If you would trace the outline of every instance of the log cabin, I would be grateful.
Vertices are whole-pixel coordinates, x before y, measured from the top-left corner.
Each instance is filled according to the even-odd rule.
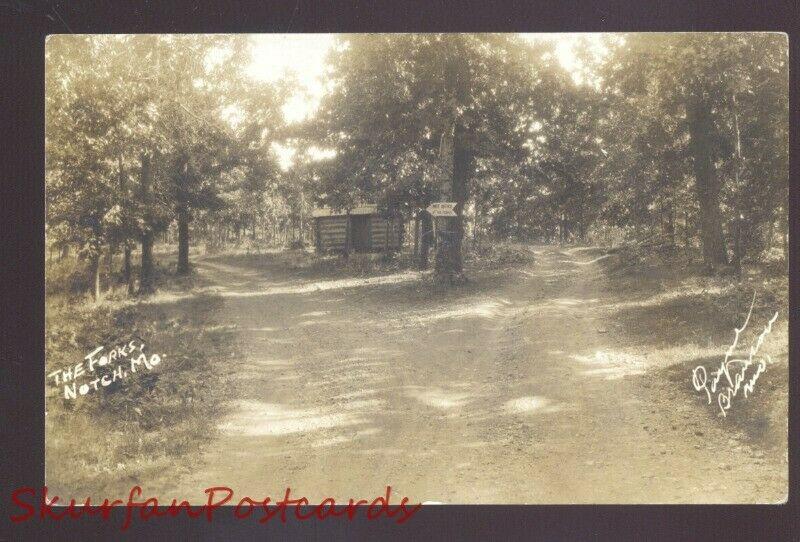
[[[318,253],[335,252],[348,253],[395,252],[402,248],[404,225],[401,215],[397,214],[386,216],[380,214],[376,204],[367,204],[354,207],[347,211],[337,211],[324,207],[315,209],[312,214],[314,225],[315,246]]]

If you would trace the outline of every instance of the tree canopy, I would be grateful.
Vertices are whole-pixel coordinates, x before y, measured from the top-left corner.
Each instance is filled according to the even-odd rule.
[[[289,125],[282,109],[296,90],[297,80],[289,73],[265,83],[248,76],[248,66],[256,62],[248,36],[55,36],[48,39],[46,84],[47,236],[53,244],[78,248],[93,274],[98,296],[100,254],[123,250],[130,285],[130,250],[142,247],[141,291],[150,289],[152,239],[166,231],[178,233],[177,273],[188,273],[190,234],[201,239],[227,239],[231,231],[273,238],[282,229],[310,236],[310,207],[323,204],[344,211],[359,203],[377,203],[381,211],[431,223],[424,209],[435,200],[456,202],[456,219],[438,219],[436,271],[452,280],[462,273],[462,241],[468,228],[475,239],[485,235],[563,243],[600,241],[611,231],[636,239],[658,234],[670,243],[699,248],[709,270],[763,256],[779,232],[786,246],[788,186],[788,47],[785,35],[769,33],[606,34],[600,43],[576,37],[572,49],[579,64],[568,71],[560,61],[555,41],[508,34],[378,34],[337,36],[326,60],[321,104],[307,120]],[[293,164],[281,166],[275,145],[293,150]]]

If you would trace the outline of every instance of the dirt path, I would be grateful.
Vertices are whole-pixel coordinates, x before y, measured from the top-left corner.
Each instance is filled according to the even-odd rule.
[[[447,301],[410,304],[388,293],[414,279],[414,273],[364,280],[305,281],[207,260],[199,267],[225,301],[219,321],[237,326],[243,359],[219,361],[220,370],[232,379],[231,409],[221,422],[222,436],[212,443],[195,473],[177,482],[174,494],[187,497],[213,485],[229,485],[240,495],[282,495],[285,487],[318,503],[324,498],[374,498],[391,485],[394,493],[414,500],[450,503],[566,503],[773,502],[781,500],[785,487],[786,467],[754,454],[731,434],[695,423],[697,406],[649,387],[647,358],[626,355],[619,347],[625,336],[614,324],[612,305],[604,289],[605,279],[593,252],[540,247],[535,264],[515,272],[515,278],[493,290]]]

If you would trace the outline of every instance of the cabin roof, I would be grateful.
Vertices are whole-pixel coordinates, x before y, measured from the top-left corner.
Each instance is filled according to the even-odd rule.
[[[313,209],[311,216],[315,218],[320,217],[345,216],[348,214],[346,210],[336,211],[333,210],[329,207],[321,207]],[[352,215],[366,215],[377,214],[377,204],[364,204],[366,205],[361,205],[351,208],[349,214]]]

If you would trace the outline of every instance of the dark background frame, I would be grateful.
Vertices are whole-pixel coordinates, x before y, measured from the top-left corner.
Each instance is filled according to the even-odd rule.
[[[57,539],[118,538],[125,510],[120,510],[108,521],[85,517],[78,520],[38,520],[12,525],[9,518],[20,510],[12,506],[11,491],[22,486],[42,487],[44,472],[44,189],[44,36],[55,33],[140,33],[498,31],[554,32],[653,31],[780,31],[790,34],[790,239],[798,239],[798,81],[798,1],[775,2],[599,1],[574,2],[538,1],[498,4],[489,0],[471,6],[431,0],[418,3],[396,1],[382,5],[372,2],[281,2],[148,2],[0,0],[0,64],[3,68],[2,137],[1,231],[0,274],[2,325],[0,329],[0,393],[3,399],[2,480],[0,487],[1,539]],[[251,520],[235,520],[230,509],[218,512],[212,524],[202,519],[154,519],[146,523],[135,520],[126,535],[141,538],[237,539],[258,536],[346,539],[358,538],[447,539],[456,538],[576,540],[598,539],[675,540],[687,539],[798,540],[797,492],[792,483],[797,479],[797,449],[791,436],[797,434],[799,382],[793,368],[790,372],[790,499],[786,505],[622,506],[443,506],[423,508],[409,523],[399,526],[385,520],[356,519],[259,524]],[[798,291],[797,244],[790,244],[790,360],[797,360]]]

